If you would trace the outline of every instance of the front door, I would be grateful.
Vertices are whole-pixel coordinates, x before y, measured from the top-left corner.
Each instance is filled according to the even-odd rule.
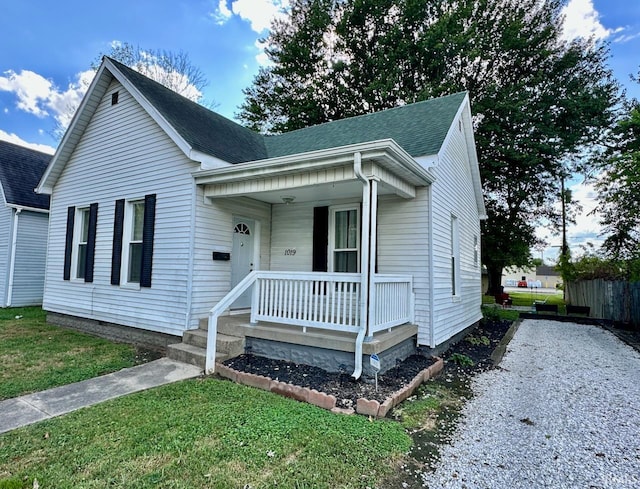
[[[245,278],[248,273],[254,270],[254,240],[255,222],[249,219],[234,217],[233,222],[233,236],[231,260],[231,284],[232,288]],[[236,300],[232,306],[233,309],[243,309],[251,307],[251,288],[250,288]]]

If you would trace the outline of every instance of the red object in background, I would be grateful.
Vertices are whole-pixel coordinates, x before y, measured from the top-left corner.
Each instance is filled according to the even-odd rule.
[[[528,286],[527,282],[525,281],[518,281],[517,286],[517,287],[522,288],[527,288]]]

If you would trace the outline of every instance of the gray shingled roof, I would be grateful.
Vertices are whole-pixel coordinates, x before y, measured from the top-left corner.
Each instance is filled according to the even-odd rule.
[[[413,157],[435,154],[439,151],[454,118],[466,94],[457,93],[451,95],[394,108],[378,112],[317,125],[279,135],[266,137],[267,150],[270,157],[275,157],[384,139],[392,139]]]
[[[232,163],[239,163],[283,156],[384,139],[392,139],[413,157],[435,154],[439,151],[454,118],[465,96],[464,92],[351,118],[321,124],[279,135],[263,136],[244,127],[183,97],[117,61],[109,59],[194,149]]]
[[[0,181],[8,204],[44,209],[49,209],[49,196],[36,194],[34,190],[53,156],[5,141],[0,141]]]
[[[110,58],[111,61],[176,130],[193,149],[214,156],[231,163],[236,163],[267,158],[267,154],[262,136],[184,97],[128,67]]]

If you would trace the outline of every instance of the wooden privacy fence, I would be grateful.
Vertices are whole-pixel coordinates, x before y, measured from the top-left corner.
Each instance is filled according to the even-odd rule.
[[[633,324],[640,327],[640,282],[613,281],[601,279],[581,280],[565,283],[565,298],[568,304],[582,306],[589,306],[593,317]]]

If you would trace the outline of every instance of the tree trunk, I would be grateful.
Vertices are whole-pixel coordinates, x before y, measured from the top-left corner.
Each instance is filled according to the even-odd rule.
[[[494,296],[502,292],[501,284],[502,278],[503,267],[498,265],[487,266],[488,280],[488,288],[487,295]]]

